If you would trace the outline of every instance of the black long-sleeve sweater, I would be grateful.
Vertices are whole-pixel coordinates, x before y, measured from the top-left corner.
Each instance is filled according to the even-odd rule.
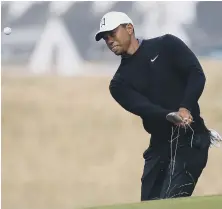
[[[198,60],[194,54],[187,46],[184,42],[175,36],[168,34],[166,35],[143,41],[137,51],[131,56],[126,58],[122,57],[120,65],[113,78],[111,81],[109,86],[111,94],[116,101],[126,110],[142,118],[144,127],[146,131],[153,135],[160,135],[162,136],[171,134],[171,128],[172,124],[166,120],[166,115],[173,111],[178,111],[180,107],[185,107],[190,111],[194,119],[193,128],[201,131],[203,126],[198,101],[203,91],[205,83],[205,76],[201,66]]]

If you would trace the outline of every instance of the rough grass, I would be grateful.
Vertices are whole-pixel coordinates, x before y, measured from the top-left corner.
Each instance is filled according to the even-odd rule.
[[[72,78],[46,77],[23,77],[2,75],[2,208],[7,209],[54,209],[84,207],[98,205],[137,202],[140,198],[140,179],[143,167],[142,153],[149,144],[149,135],[143,130],[140,119],[128,113],[115,103],[108,91],[109,77],[76,77]],[[221,89],[222,71],[222,63],[203,62],[207,78],[206,88],[200,101],[202,113],[208,126],[222,132],[222,93]],[[222,149],[211,149],[208,166],[204,171],[197,185],[194,195],[209,195],[222,193],[222,183],[221,179],[222,167]]]

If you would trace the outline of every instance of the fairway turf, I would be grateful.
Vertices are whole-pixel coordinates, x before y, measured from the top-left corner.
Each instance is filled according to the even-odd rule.
[[[201,197],[181,198],[175,199],[159,200],[149,201],[140,203],[132,204],[115,205],[109,206],[92,207],[89,209],[221,209],[222,207],[222,196],[207,196],[205,197]]]

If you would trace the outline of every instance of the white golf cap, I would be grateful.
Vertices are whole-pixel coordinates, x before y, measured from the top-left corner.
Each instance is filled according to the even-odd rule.
[[[131,19],[124,13],[120,12],[113,12],[106,13],[102,18],[100,22],[100,30],[96,33],[95,37],[96,41],[99,41],[102,37],[102,33],[107,31],[111,31],[118,27],[119,25],[123,24],[127,24],[131,23],[133,26],[133,23]]]

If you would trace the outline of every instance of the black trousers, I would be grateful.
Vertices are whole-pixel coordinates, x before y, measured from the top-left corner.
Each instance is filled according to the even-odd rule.
[[[196,134],[193,139],[193,146],[189,143],[184,143],[184,139],[188,142],[191,139],[188,137],[184,137],[181,141],[178,138],[177,147],[174,140],[173,144],[168,143],[169,147],[167,151],[155,149],[154,147],[150,147],[145,151],[143,156],[145,160],[145,163],[143,173],[141,180],[142,184],[141,189],[141,201],[153,200],[158,199],[173,198],[191,196],[194,190],[200,176],[207,163],[208,157],[208,153],[210,142],[209,133],[205,133],[203,134]],[[175,152],[176,147],[177,151]]]

